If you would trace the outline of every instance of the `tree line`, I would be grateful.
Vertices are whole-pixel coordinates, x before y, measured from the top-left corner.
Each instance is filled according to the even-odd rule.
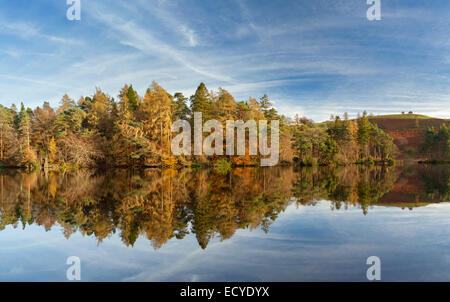
[[[76,101],[70,98],[67,94],[62,97],[59,107],[55,109],[47,102],[33,110],[21,104],[20,109],[13,105],[9,108],[0,105],[0,164],[4,166],[39,168],[75,169],[81,167],[97,167],[176,166],[209,165],[220,161],[239,166],[250,166],[258,164],[259,156],[211,156],[199,155],[175,157],[171,155],[172,123],[180,118],[193,123],[193,112],[201,112],[204,121],[214,119],[225,124],[226,120],[258,121],[263,120],[280,120],[280,163],[317,164],[321,165],[358,163],[385,162],[393,158],[395,149],[391,138],[368,120],[366,114],[356,120],[341,119],[337,117],[331,122],[316,124],[306,118],[297,117],[294,121],[278,113],[267,94],[258,100],[251,97],[246,101],[237,101],[227,90],[220,88],[216,91],[209,91],[203,82],[199,85],[194,95],[188,98],[181,93],[170,94],[154,81],[141,97],[131,85],[124,85],[116,99],[108,95],[98,88],[92,96],[81,97]]]
[[[278,114],[266,94],[259,100],[250,97],[248,101],[236,102],[233,96],[225,89],[219,88],[218,92],[208,91],[205,84],[201,83],[193,96],[187,98],[181,92],[171,95],[154,81],[142,97],[130,85],[126,85],[121,89],[117,100],[97,88],[93,96],[82,97],[76,102],[67,95],[63,96],[57,109],[52,108],[48,102],[33,110],[22,105],[19,111],[14,104],[9,108],[0,105],[0,163],[5,166],[28,167],[59,167],[63,168],[105,166],[146,166],[203,164],[217,159],[198,156],[172,158],[171,153],[172,123],[179,119],[191,121],[194,112],[202,112],[204,120],[215,119],[225,123],[226,120],[287,120]],[[257,159],[243,156],[233,159],[236,164],[252,164]]]
[[[358,164],[366,164],[371,165],[379,163],[384,164],[393,164],[396,151],[396,147],[392,138],[375,124],[370,122],[365,111],[363,115],[354,120],[349,120],[348,114],[344,114],[344,120],[339,116],[333,117],[334,120],[319,124],[304,119],[297,122],[298,125],[294,128],[292,140],[295,152],[294,159],[301,165],[309,166],[318,165],[328,165],[335,164],[339,165]]]

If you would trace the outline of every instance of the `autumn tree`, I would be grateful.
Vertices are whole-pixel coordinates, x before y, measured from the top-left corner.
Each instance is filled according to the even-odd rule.
[[[18,144],[17,141],[17,133],[14,127],[14,118],[15,112],[1,105],[0,106],[0,162],[5,163],[4,161],[12,159],[17,151]]]
[[[54,138],[52,137],[48,145],[48,154],[49,162],[53,164],[56,159],[57,153],[58,151],[56,143]]]
[[[76,105],[75,101],[72,99],[66,94],[62,97],[62,98],[60,102],[60,106],[57,111],[57,113],[60,113],[74,108]]]
[[[154,81],[147,90],[147,91],[144,97],[143,102],[139,110],[139,121],[143,123],[143,129],[145,134],[148,139],[157,144],[159,151],[161,155],[170,153],[171,130],[172,124],[172,113],[173,105],[172,100],[167,92]]]
[[[103,136],[109,137],[111,134],[113,123],[111,116],[111,112],[112,106],[111,97],[107,95],[102,91],[98,87],[92,99],[91,105],[87,113],[86,119],[88,128],[94,133],[97,133]]]
[[[235,111],[237,106],[233,96],[226,90],[222,88],[219,88],[219,92],[216,100],[213,107],[214,117],[220,121],[224,124],[225,124],[226,120],[232,120],[234,119]]]
[[[56,115],[53,109],[48,102],[44,102],[43,108],[38,107],[34,110],[33,114],[32,125],[32,139],[33,145],[36,149],[38,153],[40,158],[44,159],[44,163],[48,162],[49,145],[50,141],[54,135],[54,127],[55,123]]]

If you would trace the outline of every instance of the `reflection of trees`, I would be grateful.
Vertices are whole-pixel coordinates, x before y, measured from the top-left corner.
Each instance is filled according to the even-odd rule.
[[[323,200],[330,200],[332,208],[338,210],[343,207],[346,209],[349,205],[360,206],[366,215],[369,206],[376,204],[383,195],[391,190],[398,177],[398,174],[395,168],[377,167],[370,168],[362,167],[342,167],[337,169],[321,168],[300,169],[296,184],[294,194],[298,201],[303,204],[314,204],[318,201]]]
[[[219,234],[222,240],[230,238],[238,228],[248,228],[252,229],[260,226],[267,231],[269,223],[276,219],[279,212],[286,208],[292,189],[293,174],[287,171],[291,169],[251,169],[237,168],[229,176],[221,176],[205,171],[201,171],[199,176],[195,178],[194,186],[202,189],[194,191],[193,216],[193,229],[201,246],[205,248],[208,242],[215,234]],[[206,187],[202,184],[205,180],[210,184]]]
[[[447,166],[428,165],[421,167],[421,174],[424,184],[426,193],[428,197],[438,199],[444,201],[450,201],[450,170]]]
[[[279,212],[285,209],[292,189],[293,174],[276,169],[268,169],[240,168],[225,176],[220,176],[209,170],[190,171],[186,170],[149,170],[143,171],[117,170],[102,174],[86,171],[81,171],[74,174],[29,174],[16,172],[0,175],[1,215],[0,226],[3,230],[8,224],[17,227],[20,221],[24,227],[28,224],[37,224],[49,229],[57,223],[63,227],[64,234],[68,239],[75,231],[90,236],[95,236],[100,242],[117,231],[125,245],[133,245],[139,236],[144,236],[150,240],[155,248],[159,248],[172,237],[180,239],[191,232],[196,234],[199,243],[204,249],[211,238],[218,236],[223,240],[232,237],[237,228],[255,228],[260,226],[267,231],[270,221],[275,220]]]
[[[322,168],[305,168],[295,171],[291,168],[237,168],[227,175],[219,175],[209,170],[147,170],[143,171],[117,170],[106,172],[80,171],[73,174],[30,174],[13,171],[7,171],[0,175],[0,230],[9,225],[15,227],[35,224],[49,229],[56,224],[62,226],[64,235],[68,238],[76,232],[89,236],[95,236],[99,242],[118,232],[124,244],[133,246],[138,237],[146,237],[156,250],[172,238],[182,239],[186,234],[194,233],[201,248],[206,248],[211,239],[215,237],[225,240],[232,237],[237,229],[247,228],[251,230],[258,227],[267,232],[271,224],[292,201],[304,205],[313,205],[322,200],[330,200],[332,210],[344,209],[350,206],[360,206],[365,214],[371,206],[377,204],[397,205],[399,186],[402,192],[409,188],[423,187],[423,194],[414,191],[420,200],[429,195],[433,201],[449,200],[449,169],[423,166],[417,171],[400,173],[398,168],[374,167],[370,169],[360,167]],[[422,178],[422,185],[415,183]]]

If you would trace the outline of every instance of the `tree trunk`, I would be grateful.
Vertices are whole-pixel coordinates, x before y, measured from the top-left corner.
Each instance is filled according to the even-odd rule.
[[[3,160],[3,128],[0,135],[0,160]]]

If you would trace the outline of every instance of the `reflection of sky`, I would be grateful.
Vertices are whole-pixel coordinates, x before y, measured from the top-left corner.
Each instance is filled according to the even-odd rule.
[[[60,228],[55,227],[47,233],[43,227],[28,225],[25,231],[19,226],[16,230],[10,226],[0,232],[0,281],[65,281],[67,257],[74,255],[80,257],[82,264],[82,280],[87,281],[300,281],[350,281],[364,281],[367,267],[366,258],[373,255],[381,257],[382,281],[409,280],[450,280],[450,258],[447,253],[450,249],[449,227],[450,204],[432,205],[412,210],[396,208],[376,207],[370,209],[368,215],[364,216],[361,209],[351,207],[347,210],[331,211],[329,202],[323,202],[314,207],[291,206],[272,224],[270,232],[266,234],[259,230],[238,230],[232,238],[221,243],[218,238],[211,241],[206,250],[201,250],[194,236],[190,235],[182,240],[173,239],[155,252],[148,239],[138,238],[134,248],[125,247],[117,233],[99,245],[94,237],[84,237],[78,233],[72,235],[69,240],[65,239]]]

